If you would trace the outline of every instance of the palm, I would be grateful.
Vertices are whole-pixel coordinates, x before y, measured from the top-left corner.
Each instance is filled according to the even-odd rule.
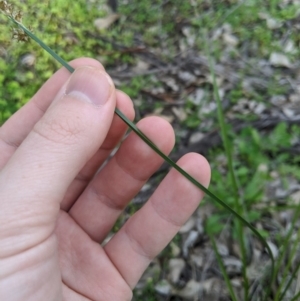
[[[101,245],[94,242],[90,238],[74,221],[68,214],[62,213],[56,231],[58,239],[59,257],[62,279],[63,292],[65,301],[84,300],[131,300],[131,289],[124,280],[107,255]]]

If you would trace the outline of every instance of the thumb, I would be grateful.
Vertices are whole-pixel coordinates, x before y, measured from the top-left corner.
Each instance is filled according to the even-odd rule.
[[[44,115],[1,171],[0,178],[0,257],[20,252],[33,246],[46,239],[54,230],[56,220],[61,202],[68,187],[77,174],[99,148],[104,140],[110,127],[114,113],[115,105],[115,91],[112,81],[103,70],[90,67],[79,67],[72,75],[62,90]]]

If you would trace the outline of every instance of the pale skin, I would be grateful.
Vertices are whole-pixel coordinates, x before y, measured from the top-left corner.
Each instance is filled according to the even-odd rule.
[[[97,171],[126,132],[127,126],[113,113],[116,106],[130,119],[134,119],[133,105],[129,97],[114,87],[100,63],[87,57],[70,62],[76,70],[72,75],[63,67],[51,77],[28,103],[10,118],[0,129],[0,299],[14,301],[20,300],[75,301],[123,301],[132,299],[132,290],[153,258],[166,246],[199,205],[203,193],[175,170],[171,170],[142,209],[132,216],[107,244],[100,246],[125,207],[162,163],[162,159],[133,132],[124,141],[112,159],[95,175]],[[174,133],[172,128],[163,118],[149,117],[138,122],[138,127],[167,155],[174,147]],[[208,186],[210,178],[209,164],[200,154],[190,153],[181,158],[178,164],[204,185]]]

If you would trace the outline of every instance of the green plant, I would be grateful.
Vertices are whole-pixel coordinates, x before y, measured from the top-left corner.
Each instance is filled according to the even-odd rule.
[[[237,299],[235,295],[233,287],[227,273],[220,254],[219,253],[214,237],[212,236],[210,232],[208,232],[209,234],[210,239],[212,243],[213,249],[216,255],[217,260],[219,265],[221,269],[222,274],[224,278],[229,291],[231,297],[233,301],[237,301]]]
[[[227,160],[234,156],[233,160],[230,164],[230,176],[222,174],[213,169],[213,182],[219,182],[214,188],[214,193],[222,199],[226,199],[225,207],[229,210],[228,206],[233,206],[239,210],[246,206],[247,220],[252,222],[259,218],[261,212],[250,209],[260,200],[262,193],[262,188],[268,179],[267,175],[259,169],[259,165],[265,163],[271,168],[271,164],[264,152],[276,153],[281,144],[288,145],[290,135],[285,134],[286,128],[280,124],[269,138],[263,137],[253,128],[246,129],[227,146]],[[51,7],[52,15],[47,26],[51,30],[45,34],[47,44],[56,49],[58,54],[63,55],[66,59],[70,59],[74,56],[90,55],[96,47],[98,54],[106,56],[109,64],[114,60],[125,59],[122,55],[115,50],[112,44],[99,40],[90,40],[83,44],[85,37],[83,32],[75,28],[78,44],[68,44],[56,33],[60,30],[52,25],[58,20],[60,10],[68,8],[63,1],[54,1]],[[263,32],[264,25],[262,21],[258,19],[258,9],[253,5],[254,1],[248,1],[252,2],[247,6],[248,11],[239,9],[227,17],[228,22],[235,24],[234,28],[235,34],[259,41],[259,52],[263,48],[272,49],[270,31]],[[185,3],[177,3],[178,7],[172,10],[166,19],[162,14],[156,14],[150,9],[147,15],[141,14],[149,9],[149,2],[142,1],[134,5],[121,8],[129,11],[128,15],[134,20],[134,25],[130,24],[137,31],[146,24],[150,26],[155,26],[162,21],[162,34],[169,35],[176,30],[174,25],[169,23],[170,19],[179,14],[182,19],[187,18],[191,12],[191,7]],[[14,82],[15,70],[13,64],[3,64],[12,75],[7,81],[11,82],[2,97],[3,101],[0,105],[3,109],[1,122],[8,118],[10,113],[16,110],[24,99],[23,95],[14,96],[16,100],[8,103],[4,94],[14,95],[18,90],[16,85],[20,85],[19,81]],[[22,71],[22,76],[40,83],[49,76],[58,65],[50,61],[43,53],[40,47],[33,48],[40,64],[37,65],[37,70],[45,72],[45,77],[40,79],[32,70]],[[127,90],[133,96],[138,95],[142,87],[147,83],[148,79],[134,78]],[[286,163],[288,158],[282,157],[275,162],[281,161],[279,170],[280,174],[297,174],[296,166]],[[213,22],[206,14],[203,19],[194,17],[192,21],[196,29],[205,23],[211,30]],[[214,231],[218,234],[217,226],[220,220],[228,217],[228,213],[212,215],[211,222]],[[147,32],[147,41],[151,41],[150,45],[158,45],[158,39],[159,31]],[[239,186],[244,202],[237,205],[237,187],[232,179],[238,177]],[[223,132],[223,140],[226,141],[228,134],[222,120],[222,111],[219,103],[219,118]],[[78,16],[78,20],[84,20],[79,12],[85,9],[79,2],[74,7],[74,16]],[[199,117],[193,115],[191,122],[188,126],[195,127],[199,125],[200,121]],[[114,39],[120,36],[120,30],[115,30],[104,34]],[[221,3],[218,8],[218,17],[227,10]],[[132,36],[128,33],[123,43],[130,46]],[[236,100],[243,95],[241,87],[236,87]],[[25,101],[37,88],[38,84],[26,93]],[[241,234],[238,224],[233,230],[240,238]],[[218,88],[214,82],[215,97],[218,101]],[[270,85],[268,93],[272,95],[276,89]],[[221,46],[217,44],[218,54],[220,55]],[[171,45],[176,38],[172,38],[168,40]],[[159,7],[159,3],[154,2],[154,8]],[[152,287],[148,293],[154,296]],[[257,31],[251,32],[255,25]],[[211,74],[215,68],[211,65]],[[144,136],[144,141],[151,144]],[[264,235],[263,231],[259,230],[260,234]],[[134,124],[130,125],[134,131]],[[29,46],[25,43],[24,49]],[[244,244],[241,238],[239,243]],[[48,69],[49,64],[53,69]],[[223,204],[216,207],[222,208]],[[127,55],[126,60],[131,57]],[[121,112],[116,113],[122,116]],[[34,22],[34,27],[38,27]],[[122,30],[125,31],[124,24]],[[67,48],[69,52],[65,53]],[[241,26],[246,23],[245,27]],[[242,31],[246,28],[246,32]]]

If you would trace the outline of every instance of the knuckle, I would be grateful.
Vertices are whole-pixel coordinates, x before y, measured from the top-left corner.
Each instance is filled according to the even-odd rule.
[[[40,136],[53,143],[69,145],[76,144],[85,131],[84,127],[80,121],[79,117],[75,118],[67,115],[62,118],[46,118],[42,120],[34,127],[33,131]]]
[[[133,294],[132,290],[130,288],[126,283],[125,285],[125,281],[123,281],[123,285],[118,286],[118,296],[116,296],[116,300],[124,301],[128,301],[132,300]]]
[[[103,290],[99,292],[99,300],[103,300],[127,301],[131,301],[133,297],[133,293],[132,290],[128,284],[127,284],[125,279],[124,279],[121,274],[120,277],[116,278],[114,283],[110,286],[106,286]]]
[[[127,228],[128,226],[128,224],[126,228],[126,225],[124,228],[125,234],[129,240],[132,248],[135,253],[144,258],[150,262],[152,261],[155,255],[151,253],[154,253],[149,249],[151,248],[146,248],[144,244],[137,238],[133,235],[131,231]]]

